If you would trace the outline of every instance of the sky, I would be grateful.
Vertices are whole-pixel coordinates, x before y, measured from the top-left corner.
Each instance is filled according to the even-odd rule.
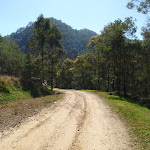
[[[123,22],[126,17],[130,17],[130,16],[137,19],[136,24],[137,28],[138,26],[137,37],[142,40],[142,36],[140,35],[141,31],[141,27],[145,25],[147,20],[147,16],[139,13],[135,10],[129,10],[126,6],[126,5],[129,0],[0,0],[0,35],[5,36],[10,34],[15,31],[21,27],[25,27],[30,22],[34,22],[40,14],[43,14],[46,18],[53,17],[69,25],[74,29],[84,29],[84,28],[92,30],[99,34],[100,34],[100,32],[108,23],[113,22],[119,18],[120,18]]]

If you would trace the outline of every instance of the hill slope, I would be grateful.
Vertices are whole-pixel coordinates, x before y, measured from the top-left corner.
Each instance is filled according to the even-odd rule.
[[[8,102],[26,98],[38,97],[47,95],[51,94],[51,92],[47,86],[43,86],[38,80],[24,80],[20,78],[14,77],[12,77],[4,75],[5,76],[0,76],[0,107],[2,103],[3,104],[8,103]]]
[[[63,36],[61,43],[63,44],[63,46],[67,53],[67,57],[71,58],[75,58],[79,53],[82,53],[86,51],[86,46],[89,40],[92,36],[96,35],[96,33],[92,31],[87,29],[77,30],[74,29],[70,26],[64,23],[60,20],[57,20],[53,18],[49,18],[51,19],[51,24],[56,23]],[[9,37],[15,38],[14,39],[17,43],[22,51],[26,53],[28,52],[28,48],[27,50],[26,46],[28,42],[28,37],[32,34],[33,30],[33,24],[31,21],[25,28],[21,28],[16,31],[16,32],[11,34]]]

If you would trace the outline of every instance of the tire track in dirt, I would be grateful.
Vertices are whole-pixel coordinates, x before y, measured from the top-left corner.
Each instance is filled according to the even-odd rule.
[[[82,107],[79,101],[78,95],[75,93],[74,92],[75,96],[74,99],[76,103],[73,105],[68,114],[66,117],[65,121],[62,123],[58,130],[56,130],[54,134],[50,136],[52,137],[49,138],[54,139],[58,138],[60,133],[61,133],[61,130],[65,130],[66,126],[68,126],[68,123],[72,121],[71,120],[75,115],[77,109],[82,110]],[[55,141],[52,143],[46,142],[45,144],[41,146],[38,150],[53,149],[53,145],[54,146],[56,145]],[[85,117],[82,117],[82,112],[84,111],[82,111],[79,113],[81,114],[75,117],[77,122],[76,124],[79,124],[78,126],[80,126],[80,124],[79,122]],[[79,127],[77,127],[76,132],[79,130]]]
[[[82,97],[84,101],[84,107],[81,113],[81,115],[79,119],[78,120],[77,128],[75,136],[71,146],[70,146],[69,150],[80,149],[82,149],[77,145],[78,141],[78,138],[82,131],[82,129],[84,125],[84,123],[87,117],[87,107],[86,98],[81,95],[79,96]]]
[[[130,150],[130,139],[126,128],[117,116],[111,110],[105,103],[105,102],[96,95],[95,94],[82,91],[70,90],[58,90],[65,94],[64,99],[56,104],[54,104],[51,108],[46,110],[35,116],[34,116],[27,120],[17,128],[15,128],[7,134],[0,139],[0,150],[27,150],[31,149],[36,150],[101,150]]]

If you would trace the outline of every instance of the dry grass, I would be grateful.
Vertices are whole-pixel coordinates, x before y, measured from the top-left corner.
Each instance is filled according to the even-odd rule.
[[[38,113],[44,108],[50,107],[54,102],[59,100],[62,99],[62,94],[57,94],[55,95],[51,95],[39,98],[29,99],[23,99],[15,101],[13,101],[7,104],[3,105],[1,105],[0,110],[0,131],[3,131],[9,129],[10,127],[14,127],[28,117],[29,117]]]
[[[30,95],[30,91],[23,91],[21,83],[19,78],[13,77],[11,77],[6,75],[4,76],[0,76],[0,108],[1,106],[2,105],[8,103],[8,102],[18,100],[22,98],[23,99],[28,98],[26,99],[31,98],[32,98],[31,93]]]
[[[10,81],[13,81],[11,80],[17,81],[20,79],[18,78],[13,76],[3,75],[4,76],[0,76],[0,81],[2,81],[6,83],[14,83]]]

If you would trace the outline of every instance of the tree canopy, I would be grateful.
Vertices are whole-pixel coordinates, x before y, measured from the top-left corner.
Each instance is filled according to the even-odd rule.
[[[135,7],[137,10],[137,11],[142,13],[145,14],[149,13],[150,9],[150,0],[131,0],[127,5],[128,8],[131,9]]]

